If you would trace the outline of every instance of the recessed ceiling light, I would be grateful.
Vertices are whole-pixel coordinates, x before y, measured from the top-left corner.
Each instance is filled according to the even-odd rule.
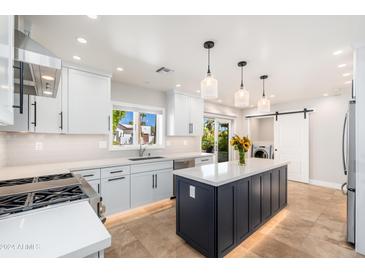
[[[334,51],[333,54],[334,55],[339,55],[343,53],[343,51],[341,50],[336,50],[338,51]]]
[[[54,80],[54,77],[47,75],[42,75],[41,78],[45,80],[52,81]]]
[[[125,70],[121,67],[117,67],[117,71],[120,71],[121,72]]]
[[[90,19],[94,19],[94,20],[98,18],[98,15],[87,15]]]
[[[51,91],[45,90],[44,89],[43,94],[48,95],[52,95],[53,93]]]
[[[349,80],[350,81],[347,81],[343,84],[351,84],[353,82]]]
[[[82,37],[78,37],[77,40],[78,42],[82,44],[86,44],[87,42],[87,40],[86,39]]]
[[[345,64],[341,64],[337,66],[339,67],[337,68],[342,68],[348,66]]]
[[[200,93],[200,90],[196,90],[196,93]]]
[[[271,98],[275,98],[277,96],[275,94],[271,94],[270,97]]]
[[[329,96],[329,94],[327,93],[323,93],[324,98],[325,97]]]
[[[176,87],[181,87],[181,84],[176,84]]]
[[[77,61],[81,60],[81,57],[80,57],[76,55],[74,55],[73,58],[75,60],[79,60]]]
[[[352,74],[350,73],[343,73],[342,76],[345,77],[350,76]]]

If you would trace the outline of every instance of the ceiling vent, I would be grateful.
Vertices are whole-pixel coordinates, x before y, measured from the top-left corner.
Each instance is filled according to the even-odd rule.
[[[175,71],[166,67],[160,67],[160,68],[156,70],[156,72],[162,74],[166,74],[174,72]]]

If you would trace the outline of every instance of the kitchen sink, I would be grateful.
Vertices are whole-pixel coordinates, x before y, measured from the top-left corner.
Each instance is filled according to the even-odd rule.
[[[158,156],[153,156],[149,157],[143,157],[133,158],[129,158],[129,160],[134,161],[141,161],[145,160],[160,159],[164,158],[166,157]]]

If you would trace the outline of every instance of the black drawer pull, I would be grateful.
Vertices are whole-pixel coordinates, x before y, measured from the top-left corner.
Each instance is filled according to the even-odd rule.
[[[83,175],[84,179],[86,177],[93,177],[95,175],[93,174],[86,174],[88,175]]]
[[[111,171],[110,174],[121,173],[125,170],[118,170],[116,171]]]
[[[125,179],[125,177],[116,177],[118,178],[113,178],[107,180],[109,181],[113,181]]]
[[[211,160],[209,159],[201,159],[201,162],[205,162]]]

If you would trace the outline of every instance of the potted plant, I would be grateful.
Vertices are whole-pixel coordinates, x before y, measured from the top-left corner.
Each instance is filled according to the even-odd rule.
[[[234,149],[239,151],[239,163],[240,165],[244,165],[246,164],[246,160],[245,155],[251,147],[251,142],[247,135],[241,138],[241,137],[237,135],[235,135],[230,141],[230,143],[233,147]]]

